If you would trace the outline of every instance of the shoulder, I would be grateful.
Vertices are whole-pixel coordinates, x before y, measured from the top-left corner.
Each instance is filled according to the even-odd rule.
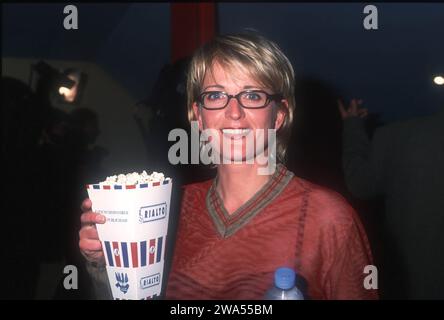
[[[357,217],[356,212],[342,195],[334,191],[306,180],[298,177],[294,177],[288,186],[291,191],[298,193],[298,196],[302,197],[302,208],[305,212],[307,220],[315,225],[320,229],[329,228],[348,228],[357,222]]]
[[[410,119],[402,120],[390,123],[377,129],[375,133],[375,137],[379,137],[382,139],[401,139],[405,140],[411,136],[426,135],[433,131],[441,125],[437,125],[436,116],[425,116],[421,117],[415,118]]]
[[[184,192],[203,191],[208,191],[213,181],[213,179],[195,183],[187,184],[182,187],[184,190]]]
[[[320,186],[299,178],[293,178],[294,182],[305,188],[305,204],[304,216],[305,226],[305,234],[307,238],[307,243],[319,243],[325,255],[333,259],[337,259],[344,255],[344,250],[350,250],[359,254],[366,261],[371,261],[371,253],[364,225],[356,212],[343,196],[336,192],[324,187]]]
[[[183,192],[183,197],[185,198],[194,197],[192,198],[201,197],[205,197],[213,181],[213,179],[212,179],[201,182],[189,184],[182,186]]]
[[[327,207],[350,207],[346,199],[340,194],[330,189],[296,176],[294,176],[288,185],[288,188],[292,191],[296,191],[299,193],[303,192],[309,197],[310,202],[318,206]]]
[[[203,215],[206,211],[206,199],[208,192],[213,180],[210,180],[202,182],[189,184],[182,186],[182,195],[180,205],[180,220],[186,219],[190,219],[192,217],[198,217],[197,219]]]

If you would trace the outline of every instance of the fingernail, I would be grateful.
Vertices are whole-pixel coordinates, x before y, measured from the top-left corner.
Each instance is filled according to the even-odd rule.
[[[98,216],[97,221],[98,219],[98,222],[104,223],[106,221],[106,217],[102,216]]]

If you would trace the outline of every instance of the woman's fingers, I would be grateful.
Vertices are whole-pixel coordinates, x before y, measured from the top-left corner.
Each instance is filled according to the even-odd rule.
[[[102,252],[102,246],[100,241],[99,240],[87,239],[80,239],[79,242],[79,246],[82,251],[89,255],[89,254],[97,252]]]
[[[81,228],[79,232],[79,237],[80,239],[99,240],[98,233],[96,228],[92,226],[85,226]]]
[[[83,213],[80,218],[82,226],[83,225],[92,225],[97,223],[102,224],[106,222],[106,217],[103,215],[90,211]]]
[[[88,261],[98,263],[104,263],[104,255],[102,250],[101,249],[97,250],[98,246],[100,243],[99,241],[98,244],[94,241],[80,240],[79,243],[80,251],[81,253]]]
[[[96,262],[100,262],[104,260],[101,242],[100,242],[96,228],[96,223],[102,224],[106,222],[106,217],[100,214],[91,211],[92,207],[92,203],[90,199],[85,199],[81,205],[81,209],[83,212],[80,217],[82,227],[79,232],[79,247],[82,254],[84,256],[90,261]]]
[[[88,198],[86,198],[82,203],[81,205],[81,209],[83,212],[90,211],[92,207],[92,203],[90,199]]]

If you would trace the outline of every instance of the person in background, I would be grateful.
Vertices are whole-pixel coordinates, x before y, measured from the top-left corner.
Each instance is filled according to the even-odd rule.
[[[383,245],[383,263],[380,272],[386,282],[385,299],[444,299],[444,209],[444,109],[433,115],[387,125],[377,129],[371,141],[367,137],[363,121],[367,114],[367,109],[361,107],[362,100],[353,99],[348,107],[341,101],[337,102],[344,123],[343,132],[343,163],[346,183],[349,189],[355,196],[368,200],[382,194],[385,200],[385,209],[384,224],[379,227],[384,228],[387,236]]]

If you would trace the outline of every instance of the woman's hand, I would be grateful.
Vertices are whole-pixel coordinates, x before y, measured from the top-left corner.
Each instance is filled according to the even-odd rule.
[[[342,100],[338,99],[337,101],[339,110],[341,115],[341,117],[343,120],[354,117],[364,118],[368,115],[368,111],[366,108],[362,108],[359,106],[363,103],[361,99],[352,99],[348,108],[345,108],[344,104],[343,104]]]
[[[81,228],[79,232],[79,247],[81,252],[85,257],[88,261],[100,264],[104,264],[104,257],[101,243],[99,239],[96,227],[96,223],[105,223],[106,217],[97,213],[91,211],[92,204],[90,199],[86,198],[83,202],[81,206],[82,211],[81,220]]]

